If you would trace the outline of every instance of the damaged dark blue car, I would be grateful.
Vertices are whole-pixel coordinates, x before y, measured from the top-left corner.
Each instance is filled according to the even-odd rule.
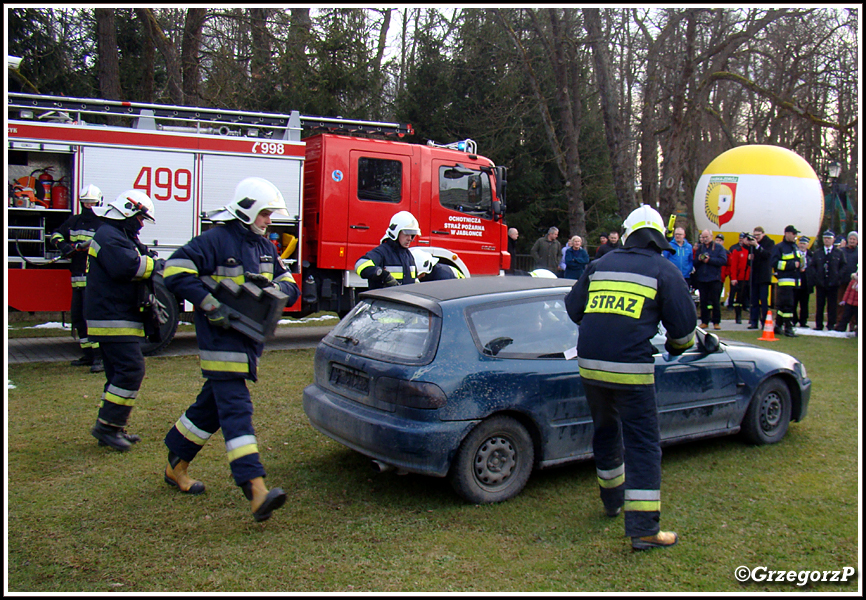
[[[574,281],[507,276],[431,282],[364,292],[358,305],[321,341],[315,355],[315,382],[304,390],[303,407],[312,425],[322,433],[372,459],[375,468],[448,477],[458,494],[472,503],[505,501],[521,492],[533,470],[591,458],[593,427],[574,353],[579,330],[567,316],[563,300]],[[655,375],[663,444],[740,433],[751,444],[771,444],[783,439],[790,422],[805,418],[812,384],[802,363],[787,354],[757,347],[720,342],[717,336],[698,329],[696,346],[677,358],[664,352],[664,336],[656,336]]]

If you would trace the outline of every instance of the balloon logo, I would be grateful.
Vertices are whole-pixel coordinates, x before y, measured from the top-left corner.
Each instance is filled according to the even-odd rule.
[[[710,221],[717,226],[723,225],[731,220],[734,214],[734,209],[737,184],[737,177],[712,177],[707,186],[707,190],[705,198],[705,214]]]

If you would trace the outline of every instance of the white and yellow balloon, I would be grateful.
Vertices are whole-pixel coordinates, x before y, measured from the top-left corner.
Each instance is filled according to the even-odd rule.
[[[793,225],[804,235],[810,237],[810,246],[819,236],[824,214],[824,199],[820,181],[812,167],[802,157],[790,150],[772,145],[745,145],[724,152],[711,162],[698,181],[694,195],[693,212],[698,230],[710,229],[714,234],[723,233],[726,248],[738,241],[738,234],[760,225],[776,243],[782,240],[785,226]]]

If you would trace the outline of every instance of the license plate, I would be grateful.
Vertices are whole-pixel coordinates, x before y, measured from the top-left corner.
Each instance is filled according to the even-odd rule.
[[[345,388],[366,394],[369,394],[369,377],[362,373],[350,370],[336,365],[332,365],[329,380],[332,385]]]

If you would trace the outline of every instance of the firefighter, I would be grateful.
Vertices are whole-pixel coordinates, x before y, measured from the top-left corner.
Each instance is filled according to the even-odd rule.
[[[70,362],[71,366],[89,366],[91,372],[97,373],[104,370],[102,359],[98,351],[99,344],[88,339],[87,325],[84,316],[84,308],[88,251],[92,238],[102,222],[93,212],[93,207],[102,207],[103,195],[100,189],[91,183],[80,190],[79,197],[79,214],[70,216],[51,236],[50,240],[62,255],[71,257],[69,267],[71,274],[72,296],[70,312],[72,329],[78,337],[83,356]]]
[[[444,265],[439,262],[439,258],[419,247],[414,247],[410,249],[415,262],[418,282],[425,282],[452,279],[461,279],[465,278],[460,270],[450,265]]]
[[[359,276],[367,280],[370,289],[376,289],[393,286],[410,284],[416,282],[416,264],[409,247],[415,237],[421,235],[420,227],[416,218],[409,211],[400,211],[392,216],[385,235],[381,240],[380,245],[363,255],[355,264],[355,270]]]
[[[676,533],[660,531],[661,448],[654,380],[654,348],[649,340],[657,334],[660,320],[664,325],[667,337],[665,348],[670,355],[679,355],[694,344],[696,316],[695,306],[682,275],[676,266],[660,254],[671,246],[665,237],[665,226],[658,212],[645,204],[632,212],[624,222],[624,246],[590,263],[587,270],[566,297],[566,308],[571,319],[580,326],[577,350],[579,370],[594,423],[593,449],[601,498],[608,516],[613,518],[625,509],[625,534],[630,537],[635,550],[673,546],[678,540]]]
[[[91,432],[101,445],[105,445],[122,452],[129,451],[131,444],[140,440],[139,436],[127,433],[125,429],[145,374],[145,363],[141,348],[141,342],[145,335],[144,318],[141,307],[142,288],[159,268],[157,260],[139,240],[138,235],[146,219],[155,222],[154,206],[150,198],[140,190],[130,190],[122,193],[105,206],[94,208],[93,212],[104,221],[92,238],[88,251],[87,286],[88,292],[85,297],[85,313],[89,340],[99,344],[105,369],[106,381],[96,423]]]
[[[784,230],[784,240],[774,246],[770,261],[777,279],[777,311],[778,321],[777,325],[787,337],[796,337],[793,327],[794,319],[795,293],[800,277],[800,256],[796,241],[799,231],[792,225],[787,225]]]
[[[286,502],[286,493],[280,488],[267,489],[264,482],[265,470],[261,462],[252,420],[253,407],[246,380],[257,381],[257,365],[263,351],[263,345],[231,327],[228,307],[216,300],[200,277],[211,276],[216,280],[231,279],[240,284],[252,282],[261,287],[274,286],[288,296],[288,304],[293,304],[299,296],[298,288],[275,248],[266,236],[273,212],[288,216],[284,198],[276,186],[263,178],[249,177],[237,184],[232,202],[209,218],[220,224],[196,237],[175,252],[166,263],[164,278],[167,289],[195,305],[195,324],[200,353],[200,366],[205,381],[194,403],[188,407],[164,437],[169,459],[164,472],[164,481],[185,494],[199,494],[205,491],[204,484],[188,476],[188,466],[211,436],[221,428],[232,477],[251,504],[254,520],[263,521]]]

